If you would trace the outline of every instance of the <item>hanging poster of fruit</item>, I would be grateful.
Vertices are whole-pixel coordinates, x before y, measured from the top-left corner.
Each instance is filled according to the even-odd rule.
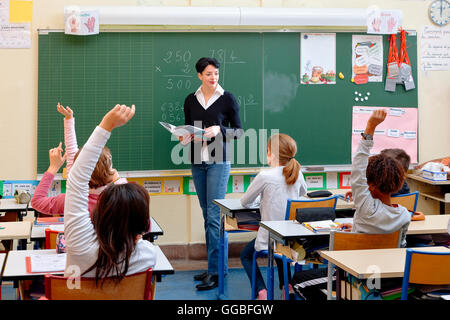
[[[336,33],[301,33],[300,53],[300,80],[301,84],[336,84]]]
[[[356,84],[363,84],[369,82],[382,82],[383,45],[382,40],[382,36],[352,35],[352,78]]]

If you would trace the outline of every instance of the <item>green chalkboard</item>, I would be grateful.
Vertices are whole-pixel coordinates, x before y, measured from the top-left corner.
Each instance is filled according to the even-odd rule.
[[[82,146],[105,113],[116,104],[136,105],[137,113],[130,123],[114,132],[107,145],[112,150],[114,165],[119,171],[139,171],[189,168],[187,149],[181,150],[180,146],[158,122],[165,121],[176,125],[184,123],[183,102],[188,94],[196,91],[200,84],[195,69],[195,63],[200,57],[209,56],[217,58],[221,64],[219,84],[234,94],[240,106],[240,117],[247,136],[233,144],[233,167],[246,167],[261,166],[265,158],[267,136],[277,129],[294,137],[299,147],[297,158],[303,165],[324,164],[351,164],[351,130],[352,108],[355,104],[353,92],[360,88],[371,92],[370,106],[417,107],[417,81],[415,90],[406,91],[399,84],[395,93],[384,92],[384,82],[357,86],[349,81],[351,76],[352,33],[336,33],[336,71],[346,74],[345,80],[337,80],[335,85],[300,85],[300,32],[184,32],[105,32],[95,36],[81,37],[66,35],[61,32],[50,32],[39,35],[38,106],[38,126],[37,173],[44,173],[48,166],[48,150],[64,140],[62,116],[55,110],[58,101],[74,110],[78,145]],[[417,59],[416,36],[407,36],[408,50],[413,69],[413,78],[417,79]],[[383,36],[384,69],[388,50],[388,36]]]

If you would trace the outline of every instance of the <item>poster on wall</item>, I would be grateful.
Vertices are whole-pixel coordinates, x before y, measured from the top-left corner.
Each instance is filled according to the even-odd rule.
[[[305,84],[309,85],[316,84],[336,84],[336,33],[301,33],[300,54],[300,62],[301,84]]]
[[[402,10],[380,10],[377,6],[373,6],[368,8],[367,13],[367,34],[396,34],[399,28],[402,24]]]
[[[383,40],[382,36],[354,35],[352,37],[352,79],[354,79],[355,83],[360,84],[370,82],[382,82],[383,60]]]
[[[0,0],[0,48],[31,48],[31,31],[33,7],[33,2],[30,0]]]
[[[445,27],[423,26],[420,39],[420,63],[423,71],[435,71],[450,70],[450,27]]]
[[[361,132],[364,132],[368,120],[375,109],[385,109],[387,113],[386,119],[377,127],[374,136],[374,145],[371,150],[371,154],[377,154],[382,150],[388,148],[401,148],[411,157],[411,163],[417,163],[417,125],[418,121],[417,114],[417,108],[401,108],[379,107],[366,107],[354,106],[352,120],[352,158],[354,157],[361,138]]]

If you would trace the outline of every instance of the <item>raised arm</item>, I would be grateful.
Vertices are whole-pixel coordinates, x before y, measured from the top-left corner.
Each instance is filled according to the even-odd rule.
[[[373,140],[366,140],[362,138],[352,162],[351,183],[355,207],[360,208],[363,206],[372,206],[374,201],[369,191],[366,175],[366,170],[368,163],[368,159],[370,155],[370,150],[373,146]],[[373,137],[376,127],[382,122],[383,122],[386,116],[386,111],[382,109],[379,109],[374,111],[369,119],[364,133]]]
[[[49,149],[49,156],[50,164],[48,168],[36,189],[31,200],[31,204],[34,209],[41,213],[46,214],[64,214],[64,199],[65,195],[63,194],[53,197],[47,197],[49,191],[52,183],[56,174],[66,159],[66,154],[62,155],[62,143],[60,142],[59,146],[55,148]]]
[[[95,244],[96,238],[92,223],[89,215],[88,206],[89,185],[88,184],[101,152],[109,138],[112,130],[127,123],[134,115],[135,111],[134,104],[131,108],[124,105],[117,105],[107,113],[91,135],[80,153],[68,176],[66,197],[65,204],[65,234],[67,249],[71,254],[80,255],[89,250],[91,246]]]
[[[66,149],[67,161],[66,165],[67,173],[68,174],[73,164],[75,156],[78,151],[77,139],[76,137],[74,119],[72,110],[68,105],[65,109],[58,101],[57,107],[57,111],[62,114],[65,118],[64,119],[64,133],[65,143]]]

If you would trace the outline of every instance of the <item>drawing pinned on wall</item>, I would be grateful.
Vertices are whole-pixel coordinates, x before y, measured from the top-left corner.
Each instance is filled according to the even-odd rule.
[[[98,10],[82,10],[77,6],[69,6],[65,8],[65,33],[73,35],[93,35],[99,33],[99,15]]]
[[[301,76],[301,84],[336,84],[336,33],[301,33],[300,54],[300,62],[301,68],[300,72]]]
[[[9,24],[9,0],[0,0],[0,25]]]
[[[398,30],[402,23],[402,10],[380,10],[377,6],[372,6],[367,9],[367,34],[396,34]]]
[[[352,35],[352,78],[356,84],[363,84],[369,82],[382,82],[383,47],[382,36]]]

